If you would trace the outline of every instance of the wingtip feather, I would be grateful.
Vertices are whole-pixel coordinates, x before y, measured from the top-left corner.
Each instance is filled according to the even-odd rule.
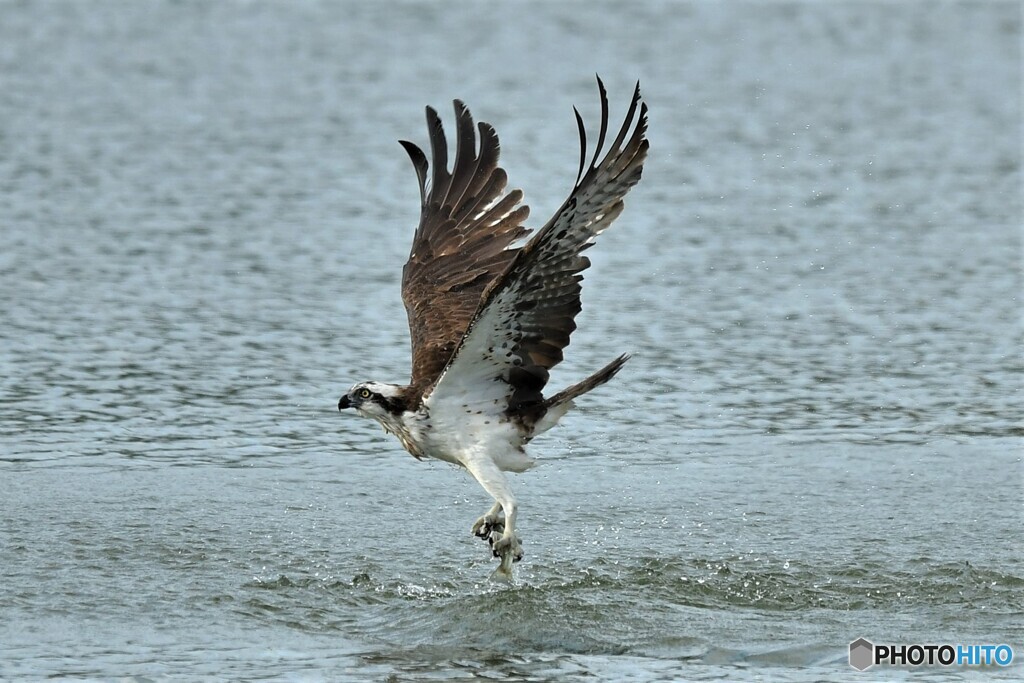
[[[426,190],[425,186],[427,173],[429,168],[429,163],[422,149],[416,144],[406,140],[398,140],[399,143],[405,150],[413,164],[416,174],[421,196],[421,204],[425,203],[426,199]]]
[[[583,176],[586,163],[586,155],[587,147],[585,125],[582,116],[577,108],[573,105],[573,109],[578,128],[580,140],[580,159],[578,173],[576,183],[578,185]]]

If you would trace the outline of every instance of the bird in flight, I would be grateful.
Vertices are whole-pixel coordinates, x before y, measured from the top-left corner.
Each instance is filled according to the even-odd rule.
[[[490,542],[492,554],[501,559],[499,570],[508,576],[513,562],[523,558],[522,545],[516,533],[517,503],[504,472],[523,472],[535,464],[524,448],[532,438],[554,426],[580,396],[609,381],[629,358],[625,353],[579,383],[546,397],[544,393],[551,369],[561,361],[581,307],[581,272],[591,264],[582,253],[622,213],[624,196],[639,181],[648,151],[646,105],[642,102],[638,82],[621,128],[602,157],[609,124],[607,92],[599,77],[601,121],[596,148],[588,163],[586,128],[574,107],[581,144],[579,171],[570,195],[545,225],[535,232],[523,225],[529,214],[521,189],[506,190],[507,174],[498,164],[499,142],[494,128],[485,122],[475,126],[467,106],[455,99],[456,152],[449,171],[448,144],[438,112],[426,107],[431,162],[416,144],[400,140],[416,169],[422,210],[402,279],[402,293],[411,334],[412,368],[408,385],[368,381],[355,384],[338,402],[339,410],[352,408],[361,416],[375,419],[417,459],[434,458],[464,467],[495,500],[493,507],[473,524],[472,533]]]

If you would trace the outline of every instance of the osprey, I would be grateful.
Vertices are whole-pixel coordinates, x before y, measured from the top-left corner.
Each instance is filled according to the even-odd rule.
[[[504,472],[523,472],[535,464],[523,448],[532,438],[554,426],[578,397],[612,379],[629,357],[624,354],[582,381],[550,396],[543,395],[550,369],[561,361],[580,310],[581,274],[591,263],[582,253],[622,213],[624,196],[639,181],[648,149],[646,104],[642,103],[638,82],[623,124],[602,158],[609,122],[606,89],[598,77],[602,116],[596,147],[588,165],[585,125],[574,107],[581,144],[580,167],[571,193],[552,218],[524,244],[521,240],[533,231],[523,225],[529,214],[521,189],[506,191],[507,174],[498,164],[499,142],[495,129],[482,121],[477,127],[463,102],[454,100],[457,142],[453,167],[448,169],[448,143],[437,111],[426,107],[432,164],[416,144],[400,140],[417,172],[422,210],[402,279],[402,293],[411,334],[412,367],[410,384],[400,385],[369,381],[356,384],[338,402],[339,410],[353,408],[359,415],[377,420],[413,457],[439,459],[464,467],[495,500],[493,507],[473,524],[472,533],[489,541],[505,575],[524,554],[516,530],[517,503]]]

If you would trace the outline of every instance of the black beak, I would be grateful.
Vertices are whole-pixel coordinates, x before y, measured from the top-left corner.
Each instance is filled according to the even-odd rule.
[[[347,395],[343,396],[339,399],[338,406],[339,411],[349,408],[351,404]]]

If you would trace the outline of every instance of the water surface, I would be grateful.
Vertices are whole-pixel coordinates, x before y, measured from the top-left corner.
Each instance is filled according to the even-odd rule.
[[[0,679],[114,679],[467,680],[484,677],[524,680],[849,680],[848,642],[1008,642],[1024,657],[1024,573],[1021,569],[1020,14],[1016,4],[524,4],[516,7],[345,3],[6,3],[0,23],[0,540]],[[591,253],[579,330],[552,384],[566,386],[626,350],[635,357],[618,377],[531,447],[541,466],[516,478],[526,555],[512,587],[488,582],[493,563],[468,528],[490,503],[474,481],[449,465],[415,462],[373,424],[335,413],[337,397],[357,380],[403,381],[408,375],[407,335],[398,282],[416,219],[417,186],[397,138],[427,142],[421,107],[461,98],[498,129],[512,184],[525,189],[535,228],[565,199],[577,166],[573,104],[593,123],[598,112],[593,72],[606,81],[617,119],[638,77],[650,106],[651,160],[622,217]],[[1021,676],[1019,666],[982,672],[932,670],[932,679]]]

